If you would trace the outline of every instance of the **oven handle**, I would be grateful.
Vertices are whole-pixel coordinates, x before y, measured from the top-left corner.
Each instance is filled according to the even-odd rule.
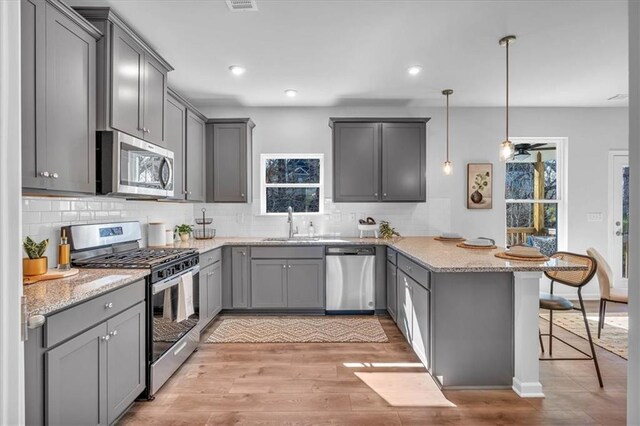
[[[199,272],[200,268],[198,264],[184,271],[179,275],[170,277],[162,281],[152,284],[152,294],[155,295],[166,289],[175,285],[179,283],[181,276],[186,274],[190,272],[194,275]]]

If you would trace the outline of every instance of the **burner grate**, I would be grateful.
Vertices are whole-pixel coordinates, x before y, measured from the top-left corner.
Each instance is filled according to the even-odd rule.
[[[90,268],[109,268],[140,269],[151,268],[158,265],[175,260],[193,255],[197,251],[190,249],[185,249],[165,248],[161,249],[143,248],[117,253],[112,253],[81,260],[75,262],[75,265]]]

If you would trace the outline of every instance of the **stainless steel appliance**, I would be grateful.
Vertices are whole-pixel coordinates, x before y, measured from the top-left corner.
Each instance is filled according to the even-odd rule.
[[[173,171],[174,153],[161,147],[133,137],[124,133],[115,131],[101,131],[97,133],[96,150],[96,189],[98,194],[128,197],[133,198],[157,198],[172,197],[174,193],[174,180]]]
[[[375,310],[375,247],[347,247],[327,247],[325,252],[326,258],[326,313],[358,314],[367,313],[372,314]]]
[[[139,222],[117,222],[113,223],[65,226],[71,244],[72,264],[79,267],[88,268],[149,269],[151,274],[147,277],[147,345],[147,388],[141,397],[150,399],[199,345],[199,330],[197,326],[199,319],[199,253],[193,249],[161,248],[140,248],[141,231]],[[193,287],[194,313],[185,320],[179,322],[174,319],[178,301],[178,287],[182,276],[190,272],[193,276]]]

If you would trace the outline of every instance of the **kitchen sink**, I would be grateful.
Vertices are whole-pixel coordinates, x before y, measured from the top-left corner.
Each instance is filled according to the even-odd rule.
[[[335,237],[293,237],[289,238],[285,237],[272,237],[263,239],[264,242],[273,242],[296,243],[329,242],[333,243],[340,242],[347,242],[346,240]]]

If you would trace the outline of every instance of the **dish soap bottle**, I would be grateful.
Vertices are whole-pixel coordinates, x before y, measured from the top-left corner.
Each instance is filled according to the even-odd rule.
[[[58,247],[58,270],[65,271],[69,270],[71,266],[70,259],[70,245],[68,244],[68,240],[66,234],[66,230],[62,228],[61,239],[60,243]]]
[[[315,232],[314,227],[312,222],[310,222],[308,229],[309,238],[310,237],[314,237]]]

